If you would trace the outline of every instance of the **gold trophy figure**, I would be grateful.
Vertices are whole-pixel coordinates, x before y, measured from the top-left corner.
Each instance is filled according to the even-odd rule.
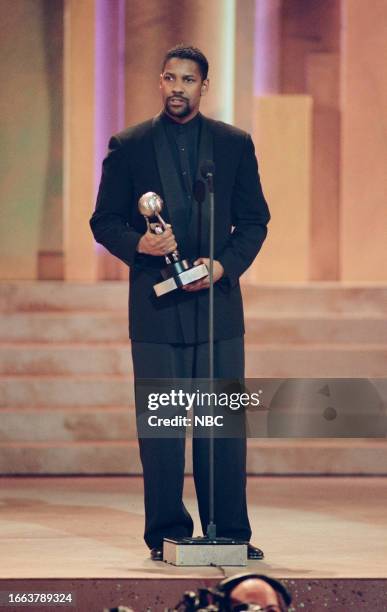
[[[159,297],[186,285],[201,279],[208,275],[208,270],[205,264],[194,266],[189,260],[181,258],[177,249],[170,253],[164,256],[167,266],[161,270],[161,275],[164,280],[154,285],[154,290],[157,296]],[[147,192],[140,197],[138,205],[140,213],[144,216],[148,229],[152,232],[158,234],[163,233],[168,226],[160,215],[163,207],[163,201],[159,195],[153,192]],[[157,218],[157,222],[149,222],[153,218]]]

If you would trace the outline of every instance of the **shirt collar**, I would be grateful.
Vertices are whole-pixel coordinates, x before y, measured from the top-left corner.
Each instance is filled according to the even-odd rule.
[[[185,123],[180,123],[176,121],[172,118],[163,110],[161,113],[161,117],[164,122],[168,125],[170,125],[178,131],[181,132],[188,132],[196,128],[200,124],[202,115],[199,111],[192,119]]]

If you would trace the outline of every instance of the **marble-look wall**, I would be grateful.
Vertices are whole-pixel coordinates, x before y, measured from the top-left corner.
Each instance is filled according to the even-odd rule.
[[[311,136],[312,114],[312,99],[307,95],[271,95],[258,98],[254,112],[255,118],[253,135],[258,159],[261,180],[266,198],[269,203],[271,215],[267,238],[260,253],[246,274],[246,279],[250,282],[301,282],[309,279],[310,228],[310,209],[312,146]]]
[[[163,56],[168,49],[178,43],[192,44],[204,50],[209,62],[210,93],[202,102],[202,109],[208,116],[212,116],[224,121],[233,122],[234,76],[234,38],[235,0],[198,0],[194,2],[183,0],[176,5],[169,0],[149,0],[145,3],[126,0],[126,68],[126,121],[128,125],[144,120],[160,111],[159,78]]]
[[[62,65],[63,51],[62,16],[63,0],[19,0],[15,2],[0,2],[0,80],[1,84],[0,103],[1,160],[0,169],[0,198],[1,214],[0,237],[0,279],[35,279],[43,267],[46,271],[46,278],[61,278],[63,271],[63,226],[62,217],[63,203],[62,150],[63,110]]]
[[[340,232],[339,223],[340,195],[340,62],[340,29],[341,25],[340,0],[292,0],[292,2],[282,2],[278,14],[279,22],[279,94],[308,94],[313,100],[311,131],[312,151],[310,169],[310,222],[308,234],[308,274],[305,280],[340,280],[339,259]]]
[[[303,239],[298,236],[297,267],[292,280],[387,281],[387,241],[385,215],[387,148],[385,136],[387,81],[384,58],[387,50],[387,2],[374,0],[371,12],[367,4],[353,0],[244,0],[221,0],[174,3],[170,0],[150,0],[146,3],[127,0],[22,0],[0,3],[0,74],[3,85],[0,97],[0,119],[2,154],[0,189],[2,220],[0,231],[0,279],[70,279],[127,278],[127,267],[94,243],[88,224],[94,205],[101,163],[110,133],[146,118],[160,110],[158,79],[161,59],[166,49],[180,41],[201,46],[209,57],[211,86],[202,108],[204,113],[254,132],[258,156],[265,168],[277,168],[276,142],[262,144],[267,136],[260,136],[257,94],[308,95],[312,101],[312,119],[309,123],[310,154],[298,159],[304,163],[302,176],[309,172],[309,200],[298,205],[296,188],[294,214],[301,214]],[[274,216],[271,225],[271,238],[280,236],[288,216],[281,216],[290,192],[285,185],[282,193],[275,172],[264,170],[264,185]],[[261,256],[274,274],[264,280],[290,281],[289,269],[278,250],[271,248],[269,239]],[[301,116],[294,115],[288,132],[281,131],[283,117],[280,113],[277,126],[278,142],[291,133]],[[259,281],[255,267],[251,278]],[[262,130],[266,135],[271,123]]]
[[[88,222],[94,205],[95,195],[94,175],[95,141],[94,119],[95,115],[95,12],[96,8],[94,0],[67,0],[65,4],[64,21],[64,144],[64,204],[65,280],[87,280],[97,278],[97,260]]]
[[[387,281],[387,72],[386,68],[387,48],[387,0],[373,0],[372,7],[367,3],[350,0],[344,0],[343,7],[342,65],[341,111],[342,115],[341,200],[341,277],[349,281]]]

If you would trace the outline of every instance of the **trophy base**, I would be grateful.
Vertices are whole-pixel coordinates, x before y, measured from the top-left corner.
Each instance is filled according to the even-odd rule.
[[[168,264],[165,268],[161,270],[161,275],[164,280],[166,280],[173,277],[177,278],[180,274],[192,268],[192,264],[186,259],[181,260]]]
[[[201,265],[194,266],[174,276],[154,285],[154,290],[158,298],[159,297],[175,290],[180,287],[182,287],[208,276],[208,270],[205,264],[199,264]]]

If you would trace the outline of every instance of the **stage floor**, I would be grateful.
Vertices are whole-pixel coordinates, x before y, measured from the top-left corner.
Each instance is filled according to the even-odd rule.
[[[143,528],[142,483],[141,477],[1,477],[1,549],[10,553],[0,555],[0,574],[2,579],[61,578],[194,578],[214,578],[222,576],[217,568],[177,568],[150,560],[142,538]],[[264,561],[249,563],[249,569],[281,578],[387,578],[387,478],[377,477],[250,477],[248,481],[249,512],[253,530],[252,542],[265,550]],[[186,504],[195,519],[195,525],[199,525],[192,478],[187,476],[185,491]],[[226,568],[227,575],[238,572],[241,568]]]

